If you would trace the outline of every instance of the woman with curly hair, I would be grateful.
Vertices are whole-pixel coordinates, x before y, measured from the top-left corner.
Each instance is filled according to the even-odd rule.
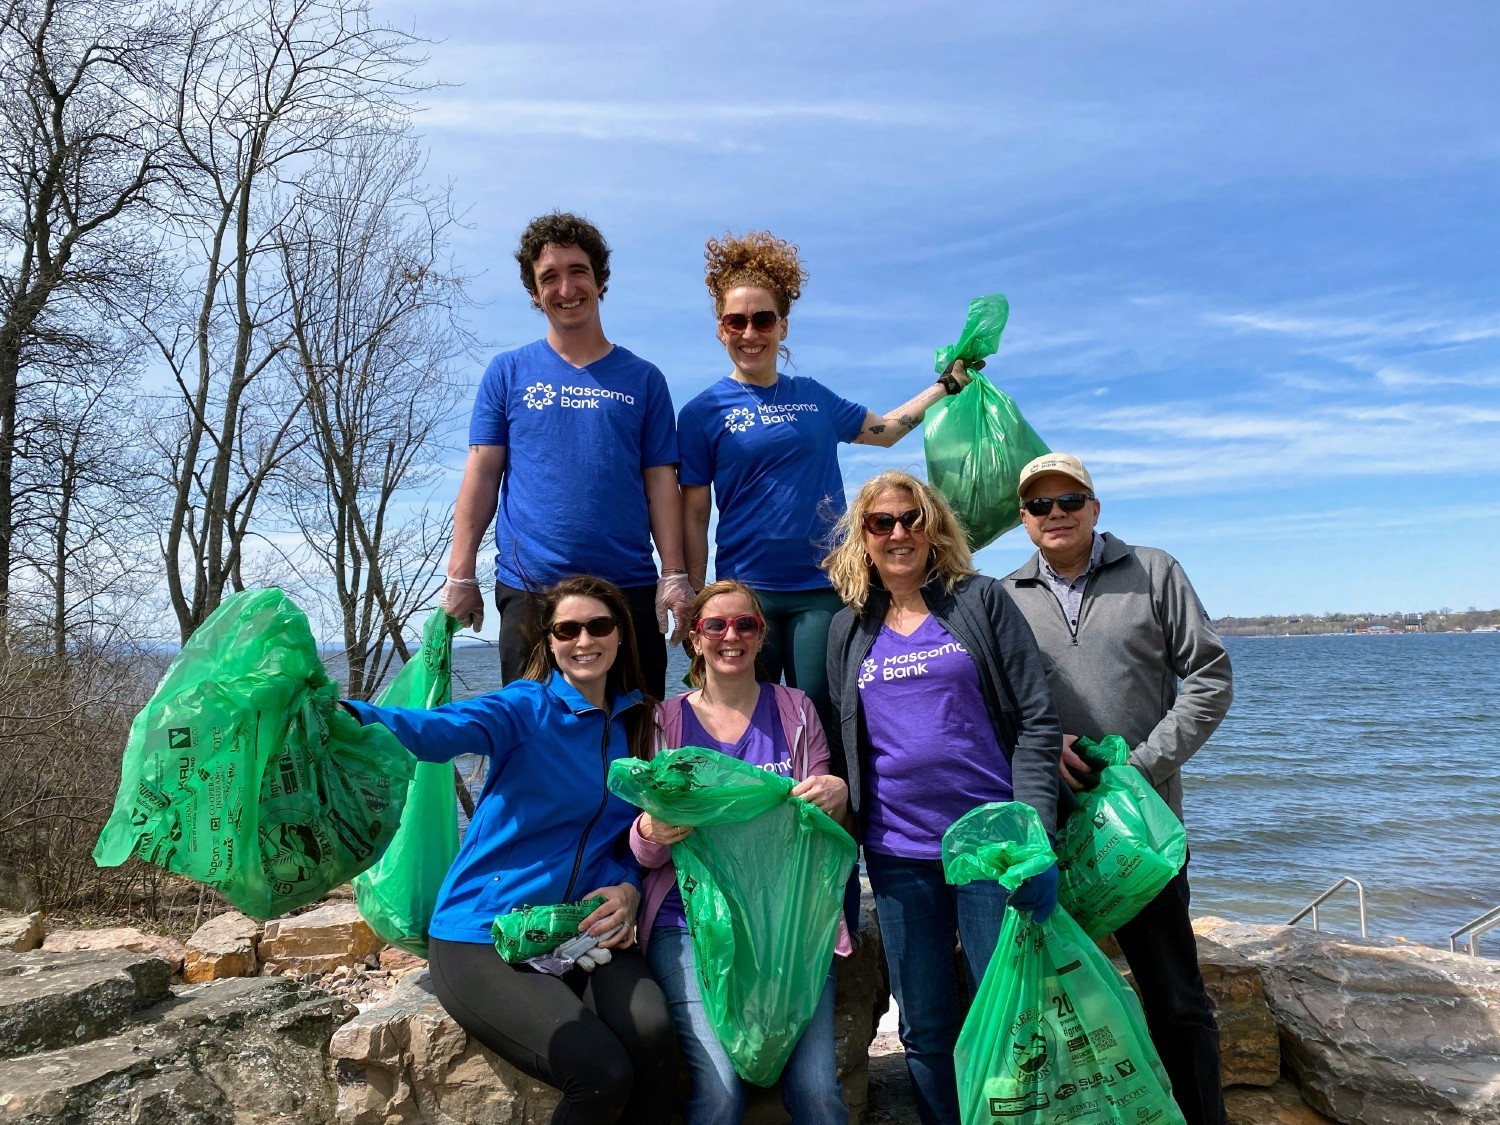
[[[755,591],[764,609],[768,629],[762,659],[772,681],[783,679],[812,698],[826,724],[829,713],[825,659],[828,627],[842,605],[819,566],[824,542],[846,505],[836,451],[841,441],[888,447],[919,426],[927,409],[946,395],[958,393],[970,380],[962,364],[956,364],[933,385],[883,416],[844,398],[814,379],[778,372],[778,359],[787,356],[788,315],[808,278],[796,246],[765,231],[707,240],[706,284],[713,299],[718,335],[732,364],[731,371],[684,406],[679,415],[680,475],[683,499],[686,566],[696,588],[706,581],[711,488],[718,512],[715,577],[736,579]]]

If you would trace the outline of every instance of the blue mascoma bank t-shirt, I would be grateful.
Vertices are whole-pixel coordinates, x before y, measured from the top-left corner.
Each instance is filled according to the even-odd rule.
[[[497,580],[514,587],[531,588],[575,574],[592,574],[622,586],[643,586],[656,582],[642,470],[678,462],[673,405],[661,370],[619,346],[587,367],[573,367],[543,339],[494,357],[480,382],[470,423],[469,444],[508,447],[495,530]]]
[[[844,399],[811,378],[780,375],[773,387],[761,388],[725,376],[686,404],[679,415],[680,481],[685,486],[712,485],[718,512],[715,577],[736,579],[758,590],[791,591],[825,588],[829,581],[817,564],[826,552],[825,539],[846,505],[836,446],[858,436],[868,410]]]

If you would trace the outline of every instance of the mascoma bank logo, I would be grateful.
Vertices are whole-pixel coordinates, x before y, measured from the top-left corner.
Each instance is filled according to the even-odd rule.
[[[755,415],[747,408],[739,407],[731,410],[725,417],[725,427],[732,433],[742,433],[747,431],[755,425]]]
[[[878,668],[877,662],[872,658],[867,658],[862,663],[859,678],[859,685],[861,689],[867,684],[875,680]]]
[[[550,384],[539,382],[527,386],[523,397],[526,407],[541,410],[552,403],[556,396],[556,392]]]

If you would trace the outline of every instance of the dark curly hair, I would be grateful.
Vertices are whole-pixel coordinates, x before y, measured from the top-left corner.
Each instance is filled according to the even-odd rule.
[[[567,212],[555,211],[533,219],[523,231],[515,256],[520,268],[521,281],[535,302],[537,294],[534,265],[546,245],[577,246],[587,254],[590,260],[599,297],[603,297],[607,289],[610,249],[597,227],[583,217]]]
[[[738,238],[727,232],[722,239],[710,238],[705,245],[706,270],[705,283],[713,298],[716,315],[722,314],[727,293],[738,287],[751,285],[771,292],[780,316],[787,316],[791,306],[801,295],[801,287],[808,281],[808,275],[799,258],[797,246],[766,231],[752,231]]]

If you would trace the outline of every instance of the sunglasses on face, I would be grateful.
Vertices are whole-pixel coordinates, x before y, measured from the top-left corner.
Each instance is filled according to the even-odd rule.
[[[752,326],[759,332],[769,332],[781,319],[779,313],[769,310],[761,310],[748,315],[743,313],[726,313],[721,316],[719,322],[728,333],[739,334],[745,332],[748,327]]]
[[[737,635],[743,637],[753,637],[758,635],[764,626],[763,619],[755,615],[742,615],[731,618],[719,617],[702,617],[695,623],[694,630],[701,635],[711,639],[721,639],[732,628]]]
[[[553,638],[560,641],[575,641],[584,630],[593,638],[602,638],[608,636],[618,628],[618,622],[611,616],[598,616],[583,622],[570,620],[554,621],[547,629]]]
[[[898,513],[872,512],[864,515],[862,521],[864,531],[873,535],[882,537],[890,535],[898,522],[909,531],[914,531],[924,527],[924,518],[922,510],[915,507]]]
[[[1042,518],[1050,515],[1054,502],[1064,513],[1072,513],[1081,510],[1087,502],[1096,499],[1092,493],[1068,493],[1055,498],[1045,497],[1034,497],[1023,502],[1022,508],[1033,517]]]

